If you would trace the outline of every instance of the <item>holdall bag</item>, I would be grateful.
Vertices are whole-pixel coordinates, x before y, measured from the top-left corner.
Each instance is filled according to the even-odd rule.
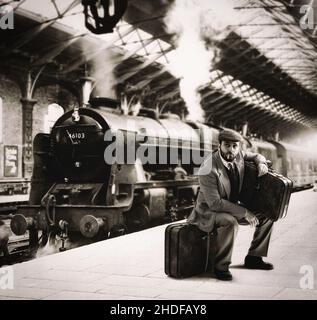
[[[271,220],[276,221],[286,216],[291,193],[292,192],[293,182],[288,178],[281,175],[270,169],[268,173],[262,177],[258,177],[258,171],[256,165],[251,162],[245,161],[245,168],[243,184],[239,197],[241,204],[254,213],[261,213]]]

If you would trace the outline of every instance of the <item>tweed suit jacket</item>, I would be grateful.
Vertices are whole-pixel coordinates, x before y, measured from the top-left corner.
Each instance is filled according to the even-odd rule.
[[[187,220],[188,223],[196,225],[201,230],[207,232],[211,232],[214,226],[215,215],[220,212],[230,214],[239,220],[244,218],[246,212],[245,208],[238,204],[233,203],[228,200],[230,196],[231,189],[230,182],[226,169],[220,157],[219,151],[217,150],[207,156],[207,157],[199,169],[198,174],[200,188],[194,208]],[[239,192],[241,191],[244,174],[244,160],[253,161],[257,166],[261,163],[266,164],[266,158],[260,154],[249,152],[240,151],[236,158],[236,162],[240,180],[239,188]]]

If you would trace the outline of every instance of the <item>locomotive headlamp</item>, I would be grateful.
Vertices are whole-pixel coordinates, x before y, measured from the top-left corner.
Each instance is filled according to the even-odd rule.
[[[80,121],[79,108],[80,107],[76,106],[75,105],[74,110],[72,114],[72,119],[74,122],[78,122]]]
[[[113,29],[122,17],[127,8],[128,4],[128,0],[82,0],[82,5],[84,6],[85,24],[87,29],[96,34],[110,33],[113,32]]]

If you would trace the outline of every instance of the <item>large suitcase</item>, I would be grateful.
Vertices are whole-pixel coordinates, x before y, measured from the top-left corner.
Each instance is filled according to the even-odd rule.
[[[254,163],[246,161],[245,164],[245,170],[243,183],[239,198],[239,201],[248,209],[254,213],[259,213],[263,214],[268,218],[274,221],[285,217],[286,216],[293,184],[290,179],[279,174],[270,169],[268,174],[258,178],[258,170]]]
[[[177,223],[167,226],[165,233],[165,273],[169,276],[177,278],[182,278],[189,277],[203,273],[206,269],[208,260],[209,240],[207,233],[200,230],[195,226],[187,223]]]

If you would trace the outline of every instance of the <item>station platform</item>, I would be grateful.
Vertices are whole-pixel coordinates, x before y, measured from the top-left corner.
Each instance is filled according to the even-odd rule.
[[[0,299],[36,299],[55,300],[76,299],[112,300],[145,299],[196,300],[269,299],[317,299],[317,193],[311,189],[292,194],[288,214],[286,218],[275,223],[269,253],[267,260],[273,263],[275,268],[271,271],[249,270],[243,268],[242,264],[252,238],[253,230],[250,226],[240,226],[234,249],[231,270],[233,274],[233,281],[225,282],[211,278],[209,273],[190,278],[179,280],[167,277],[164,272],[164,232],[166,225],[104,241],[22,263],[13,266],[14,276],[14,289],[0,289]],[[313,271],[307,275],[306,270]]]

